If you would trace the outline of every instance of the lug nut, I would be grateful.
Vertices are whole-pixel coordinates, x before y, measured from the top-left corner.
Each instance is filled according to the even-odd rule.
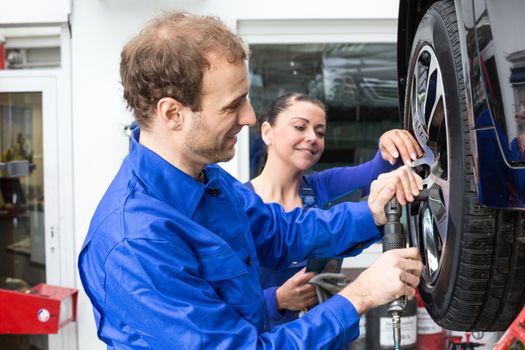
[[[419,62],[424,65],[427,66],[429,65],[431,57],[430,53],[427,51],[423,51],[419,57]]]

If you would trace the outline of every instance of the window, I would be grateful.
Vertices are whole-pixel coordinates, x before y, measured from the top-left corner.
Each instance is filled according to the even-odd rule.
[[[60,44],[60,27],[9,27],[7,28],[0,28],[0,58],[0,69],[6,69],[10,70],[17,69],[38,69],[59,68],[61,59]]]
[[[377,151],[377,140],[384,131],[401,126],[398,110],[398,102],[396,73],[396,43],[358,43],[259,44],[250,44],[251,56],[249,64],[251,80],[250,98],[259,121],[263,117],[271,101],[280,95],[290,92],[299,92],[318,98],[327,105],[327,127],[325,152],[313,170],[320,170],[331,167],[358,164],[371,159]],[[250,178],[255,177],[260,169],[260,161],[264,146],[258,137],[261,124],[258,123],[250,129]]]

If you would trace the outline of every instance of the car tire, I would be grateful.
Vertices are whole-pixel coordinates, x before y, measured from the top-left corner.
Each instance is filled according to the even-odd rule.
[[[463,75],[463,64],[454,1],[438,1],[428,9],[419,24],[413,43],[408,66],[407,85],[405,96],[404,117],[405,128],[412,131],[424,149],[434,155],[431,164],[419,166],[416,171],[423,177],[430,179],[425,196],[419,201],[407,206],[407,221],[411,240],[421,251],[424,267],[419,290],[425,306],[436,323],[447,329],[496,331],[505,330],[523,307],[525,296],[525,215],[519,212],[490,209],[479,205],[473,166]]]

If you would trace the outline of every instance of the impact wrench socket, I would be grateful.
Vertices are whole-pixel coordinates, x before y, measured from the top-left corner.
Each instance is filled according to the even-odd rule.
[[[406,239],[400,219],[402,214],[402,208],[395,196],[390,200],[385,208],[385,214],[387,218],[387,222],[384,226],[384,234],[382,240],[383,252],[393,249],[406,248]],[[400,350],[401,332],[401,323],[400,316],[405,312],[406,302],[406,297],[404,296],[391,302],[388,311],[392,316],[392,320],[394,343],[394,350]]]

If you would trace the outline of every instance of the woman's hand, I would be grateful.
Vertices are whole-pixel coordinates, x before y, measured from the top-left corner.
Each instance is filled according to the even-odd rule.
[[[316,292],[314,286],[307,283],[310,279],[314,277],[315,273],[311,272],[305,273],[306,268],[305,267],[287,280],[283,285],[276,289],[276,294],[277,306],[279,310],[287,309],[289,310],[298,311],[314,304],[317,300]]]
[[[383,159],[393,165],[394,165],[399,157],[403,160],[404,164],[409,165],[414,160],[423,156],[423,152],[419,144],[412,134],[406,130],[398,129],[394,129],[386,132],[380,137],[379,143],[379,147]]]

